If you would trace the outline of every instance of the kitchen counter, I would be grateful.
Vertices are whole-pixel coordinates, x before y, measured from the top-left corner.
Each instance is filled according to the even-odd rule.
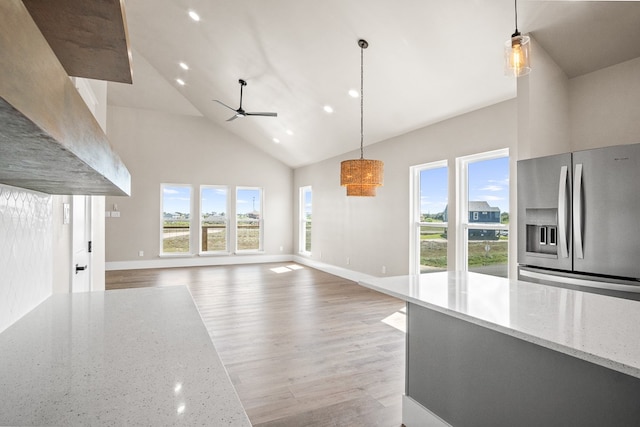
[[[72,294],[55,294],[0,335],[0,425],[221,425],[247,426],[251,425],[210,338],[187,288],[180,287],[148,288]]]
[[[410,276],[400,276],[360,281],[361,285],[404,300],[437,311],[594,363],[640,378],[640,302],[515,280],[507,279],[470,272],[444,272]]]
[[[407,301],[407,338],[405,394],[403,398],[403,424],[407,426],[459,426],[490,425],[494,427],[520,425],[636,426],[640,415],[640,302],[584,292],[466,272],[441,272],[421,275],[366,279],[359,283],[364,286]]]

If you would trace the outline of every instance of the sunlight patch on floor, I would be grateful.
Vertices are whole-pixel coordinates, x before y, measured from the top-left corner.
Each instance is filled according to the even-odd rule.
[[[293,264],[291,265],[286,266],[271,268],[270,270],[275,273],[280,274],[289,272],[295,270],[303,269],[304,267],[297,265]]]
[[[292,271],[292,270],[288,268],[283,266],[284,267],[279,267],[271,268],[270,270],[275,273],[280,274]]]
[[[402,310],[394,313],[382,320],[382,322],[395,328],[405,333],[406,333],[406,315]]]

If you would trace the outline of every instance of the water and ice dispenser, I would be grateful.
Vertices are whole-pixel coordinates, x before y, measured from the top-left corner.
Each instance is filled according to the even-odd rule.
[[[526,252],[532,255],[545,255],[558,256],[558,232],[557,209],[526,209],[525,219],[526,229]]]

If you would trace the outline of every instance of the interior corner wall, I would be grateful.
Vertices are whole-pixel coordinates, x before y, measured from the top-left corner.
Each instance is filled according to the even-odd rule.
[[[193,185],[193,196],[199,198],[199,185],[226,185],[232,193],[237,186],[256,186],[264,189],[264,256],[292,254],[292,210],[291,206],[292,172],[291,168],[203,117],[182,115],[139,109],[109,106],[108,123],[108,137],[115,151],[119,154],[132,175],[132,189],[130,197],[106,197],[106,211],[112,211],[115,203],[120,213],[120,218],[105,217],[107,270],[112,262],[136,262],[136,268],[141,268],[140,263],[159,260],[160,244],[160,224],[161,194],[160,185],[164,183]],[[230,254],[224,262],[232,265],[234,256]],[[207,257],[213,263],[214,259],[220,262],[220,257]],[[139,251],[143,251],[144,256],[138,256]]]
[[[503,148],[516,149],[517,131],[516,99],[512,99],[431,125],[379,143],[365,147],[367,158],[384,160],[384,186],[377,189],[377,197],[346,197],[345,190],[339,183],[340,161],[359,157],[359,152],[354,151],[338,157],[295,169],[293,190],[295,223],[294,238],[297,243],[299,231],[298,222],[299,186],[312,186],[312,249],[311,260],[375,276],[407,274],[409,269],[409,238],[410,232],[409,213],[410,181],[409,170],[411,166],[448,159],[450,182],[455,182],[455,158]],[[449,268],[454,269],[454,256],[455,228],[450,227],[448,252]],[[449,203],[451,212],[455,212],[455,197],[450,184]],[[515,211],[515,200],[510,200],[510,211]],[[383,265],[387,273],[381,273]]]
[[[52,250],[52,241],[54,233],[52,219],[52,196],[37,192],[0,184],[0,333],[51,295],[52,291],[52,264],[56,263],[55,254]]]
[[[518,78],[517,87],[518,121],[518,160],[562,153],[571,151],[570,100],[570,86],[568,77],[535,39],[531,36],[532,71],[527,76]]]
[[[631,60],[571,79],[570,83],[572,151],[588,149],[607,146],[640,143],[640,58]]]

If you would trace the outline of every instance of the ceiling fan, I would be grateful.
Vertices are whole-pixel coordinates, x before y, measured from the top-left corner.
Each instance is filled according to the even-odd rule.
[[[277,113],[273,112],[246,112],[242,107],[243,91],[243,87],[247,85],[246,81],[242,79],[239,79],[240,89],[240,105],[238,109],[235,109],[218,100],[213,100],[230,109],[236,113],[230,118],[226,121],[232,121],[240,117],[254,116],[277,117]]]

